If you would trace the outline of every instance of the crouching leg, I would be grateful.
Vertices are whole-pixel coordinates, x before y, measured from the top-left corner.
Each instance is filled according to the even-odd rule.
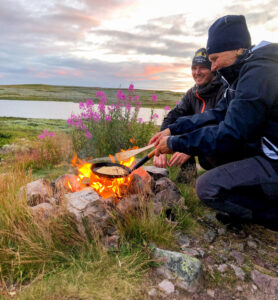
[[[219,211],[227,213],[233,219],[237,222],[240,220],[243,222],[255,222],[266,226],[273,229],[278,229],[278,175],[269,161],[260,156],[254,157],[222,165],[206,172],[196,181],[196,192],[201,201],[207,205]]]

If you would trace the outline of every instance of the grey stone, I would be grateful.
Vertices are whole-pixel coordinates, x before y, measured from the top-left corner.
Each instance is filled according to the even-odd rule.
[[[204,258],[206,254],[205,251],[204,251],[200,248],[195,249],[199,252],[199,255],[198,256],[202,258]]]
[[[27,204],[30,206],[35,206],[41,203],[46,202],[50,202],[50,200],[53,196],[53,189],[51,184],[48,180],[44,179],[40,179],[29,183],[25,186],[26,187],[21,188],[20,193],[26,193],[27,200]]]
[[[223,273],[227,270],[228,266],[226,264],[222,264],[217,267],[217,268],[219,272]]]
[[[154,166],[143,166],[143,168],[155,179],[153,180],[157,180],[161,178],[162,177],[168,177],[169,173],[167,169],[163,168],[159,168]]]
[[[219,235],[225,235],[227,232],[226,228],[220,228],[217,230],[218,234]]]
[[[248,239],[247,244],[250,248],[257,249],[257,243],[256,242],[252,240],[249,240]]]
[[[256,270],[253,270],[251,273],[251,277],[254,282],[258,287],[261,291],[262,290],[265,294],[273,296],[278,298],[278,277],[273,277],[269,275],[264,274]]]
[[[154,257],[157,258],[163,262],[165,267],[172,272],[177,279],[178,279],[177,283],[181,288],[188,289],[192,288],[196,285],[201,274],[201,262],[197,258],[184,254],[176,252],[156,248],[154,252]]]
[[[169,189],[165,190],[164,190],[158,193],[153,197],[152,196],[152,201],[155,203],[161,203],[163,206],[167,206],[171,207],[175,204],[180,203],[184,200],[181,196],[179,192]]]
[[[175,234],[175,236],[179,245],[186,247],[189,247],[190,243],[190,241],[187,236],[180,232],[179,232]]]
[[[236,260],[237,264],[241,266],[241,265],[244,263],[245,259],[241,253],[237,251],[234,250],[230,252],[230,255]]]
[[[230,266],[234,271],[237,277],[241,279],[242,280],[244,280],[246,276],[245,272],[239,267],[236,266],[232,264],[230,264]]]
[[[78,192],[65,194],[65,198],[67,202],[67,210],[75,219],[77,227],[81,235],[85,236],[89,234],[93,236],[97,231],[101,231],[106,228],[108,222],[111,218],[107,212],[107,208],[111,205],[110,199],[108,200],[102,198],[98,195],[96,191],[91,188],[87,188]],[[84,226],[87,226],[86,231]]]
[[[159,179],[155,182],[155,193],[157,193],[166,189],[171,189],[178,192],[178,189],[176,185],[167,177],[163,177]]]
[[[158,284],[160,285],[158,285],[161,290],[168,295],[172,294],[173,292],[174,294],[175,289],[174,285],[168,280],[166,279],[164,280],[163,281]]]
[[[216,237],[216,232],[213,230],[212,229],[208,230],[204,235],[204,238],[207,242],[211,243],[215,241]]]
[[[35,206],[31,207],[33,215],[40,219],[41,218],[48,219],[50,217],[55,215],[55,209],[53,205],[49,203],[41,203]]]
[[[157,295],[157,290],[154,288],[152,288],[148,293],[149,296],[153,297]]]
[[[208,288],[207,293],[210,297],[214,298],[215,294],[215,291],[210,289],[209,290]]]
[[[183,252],[184,253],[194,257],[196,257],[200,254],[199,253],[197,250],[190,248],[186,248],[188,247],[181,246],[181,249]]]
[[[140,198],[137,194],[134,194],[120,199],[119,203],[117,205],[117,209],[124,215],[128,213],[128,212],[135,211],[143,204],[143,201],[140,205]],[[141,200],[142,201],[142,198]]]
[[[168,269],[164,266],[159,266],[161,267],[156,268],[156,272],[157,274],[162,276],[167,279],[171,280],[175,279],[175,277],[173,273]]]
[[[209,223],[212,223],[213,224],[217,222],[217,220],[215,216],[215,215],[208,213],[204,216],[204,220]]]

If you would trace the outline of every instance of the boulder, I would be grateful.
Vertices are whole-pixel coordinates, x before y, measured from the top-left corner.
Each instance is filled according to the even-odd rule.
[[[51,199],[53,195],[53,188],[51,184],[48,180],[44,179],[39,179],[28,184],[20,190],[20,194],[21,193],[25,192],[27,197],[27,204],[30,206],[35,206],[41,203],[47,202],[51,202]]]
[[[254,282],[258,287],[261,291],[262,291],[267,295],[269,295],[269,299],[277,299],[278,297],[278,277],[273,277],[269,275],[262,273],[256,270],[253,270],[251,273],[251,277]]]
[[[154,253],[154,257],[158,259],[163,263],[163,267],[171,271],[176,279],[176,285],[183,289],[190,291],[194,291],[199,283],[199,279],[201,275],[201,263],[198,259],[182,253],[165,250],[159,248],[155,248]]]
[[[54,216],[56,211],[54,206],[52,204],[48,203],[41,203],[37,205],[32,207],[31,208],[33,215],[39,219],[47,219],[52,216]]]
[[[112,204],[112,199],[102,199],[93,188],[87,188],[83,190],[78,192],[65,194],[65,198],[67,202],[66,206],[67,210],[74,218],[76,222],[78,230],[82,236],[88,235],[92,237],[97,233],[101,233],[107,227],[108,223],[111,218],[107,212],[107,208]]]
[[[162,177],[168,177],[169,173],[167,169],[163,168],[159,168],[154,166],[144,166],[143,168],[155,179],[153,180],[157,180],[161,178]]]

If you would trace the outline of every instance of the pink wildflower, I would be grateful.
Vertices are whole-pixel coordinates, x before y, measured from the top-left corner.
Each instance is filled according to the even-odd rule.
[[[105,104],[102,102],[101,101],[98,105],[98,108],[100,112],[104,113],[105,111]]]
[[[106,121],[110,122],[111,120],[111,116],[110,115],[106,115],[105,118]]]
[[[79,102],[79,109],[83,109],[85,104],[84,102]]]
[[[153,94],[151,98],[151,101],[155,103],[156,101],[157,103],[157,95]]]
[[[39,135],[38,138],[40,139],[44,139],[45,137],[45,135],[41,134],[43,135]]]
[[[49,137],[53,137],[55,133],[53,132],[49,132],[48,135]]]
[[[106,96],[103,96],[103,98],[102,96],[100,100],[104,103],[108,102],[107,101]]]
[[[165,106],[164,109],[166,111],[170,110],[170,106]]]
[[[90,139],[92,138],[92,134],[88,131],[86,133],[87,138]]]
[[[134,85],[132,84],[130,84],[128,90],[130,91],[134,91]]]
[[[117,99],[121,99],[121,97],[123,93],[121,90],[118,90],[116,95]]]
[[[159,117],[157,113],[154,113],[152,117],[152,119],[155,119],[159,118]]]
[[[139,96],[137,95],[135,95],[133,99],[135,100],[133,101],[138,101],[139,100]]]
[[[94,104],[92,99],[88,99],[86,103],[87,107],[93,106]]]
[[[69,125],[73,125],[73,119],[71,118],[70,117],[67,121],[68,126]]]
[[[143,122],[143,119],[142,118],[138,118],[138,122],[141,123]]]
[[[126,104],[126,108],[129,112],[130,111],[132,106],[131,107],[130,103],[127,102]]]
[[[101,91],[97,91],[96,93],[96,97],[105,97],[105,93]]]

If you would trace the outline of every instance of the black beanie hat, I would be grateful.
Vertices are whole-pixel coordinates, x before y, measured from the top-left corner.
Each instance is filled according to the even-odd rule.
[[[222,17],[215,21],[210,27],[208,33],[208,38],[206,50],[208,55],[213,53],[217,53],[231,50],[235,50],[241,48],[249,48],[251,45],[251,38],[247,26],[245,18],[243,15],[228,15],[223,17]]]
[[[200,65],[205,67],[209,69],[211,69],[211,63],[208,58],[207,53],[205,48],[201,48],[196,51],[192,61],[192,67],[196,65]]]

